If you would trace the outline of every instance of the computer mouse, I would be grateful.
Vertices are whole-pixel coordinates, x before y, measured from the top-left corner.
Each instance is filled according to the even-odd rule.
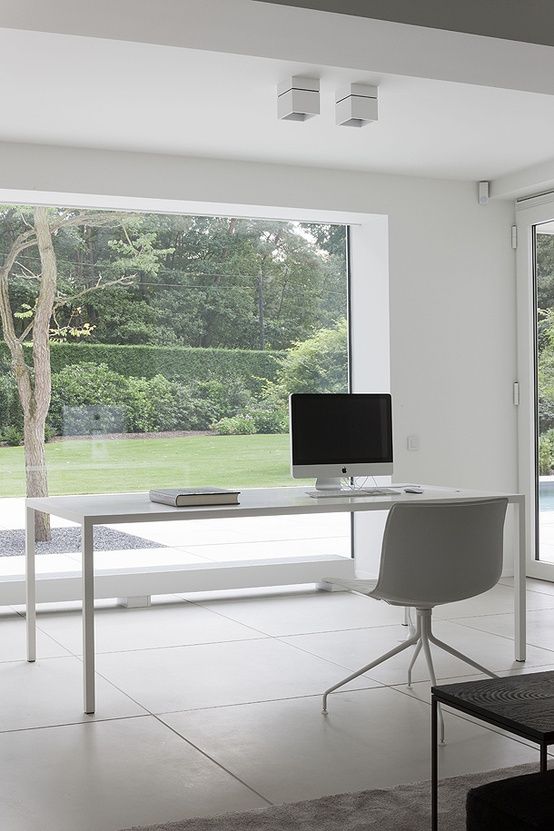
[[[404,492],[410,494],[422,494],[424,491],[424,489],[420,487],[416,486],[409,486],[404,488]]]

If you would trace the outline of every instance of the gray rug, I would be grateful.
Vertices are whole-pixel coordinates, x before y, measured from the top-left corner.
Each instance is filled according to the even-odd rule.
[[[135,535],[101,526],[95,526],[94,531],[94,548],[98,551],[134,550],[167,547],[162,544],[145,539]],[[52,528],[52,541],[36,543],[36,554],[59,554],[80,552],[81,538],[80,528],[68,527],[64,528]],[[0,557],[7,556],[16,556],[25,554],[25,532],[21,529],[13,529],[9,530],[0,530]]]
[[[400,831],[430,831],[430,782],[421,782],[416,784],[400,785],[390,789],[377,789],[337,795],[245,812],[228,814],[207,818],[195,818],[151,826],[134,827],[125,831],[299,831]],[[442,831],[465,831],[465,801],[468,790],[489,781],[538,771],[538,763],[441,780],[439,791],[439,826]]]

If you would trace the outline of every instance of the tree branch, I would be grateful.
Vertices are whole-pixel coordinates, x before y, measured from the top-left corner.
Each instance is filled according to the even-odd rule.
[[[125,219],[129,220],[129,213],[111,213],[107,211],[97,212],[83,213],[62,217],[49,223],[51,233],[56,233],[57,231],[66,227],[72,227],[82,225],[87,225],[95,227],[99,227],[114,224],[123,224]]]
[[[133,280],[136,278],[136,274],[131,275],[126,275],[103,283],[101,275],[94,285],[87,287],[81,291],[69,297],[60,297],[54,305],[53,310],[56,311],[62,306],[71,304],[85,296],[100,289],[105,289],[117,285],[131,285]]]

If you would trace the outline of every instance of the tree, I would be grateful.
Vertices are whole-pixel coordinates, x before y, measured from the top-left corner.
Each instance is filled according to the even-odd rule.
[[[71,295],[59,292],[57,259],[52,239],[63,229],[79,226],[98,226],[117,223],[119,216],[105,212],[76,212],[35,207],[30,215],[26,210],[20,210],[20,224],[25,228],[11,238],[0,268],[0,316],[3,338],[9,350],[23,416],[24,452],[27,496],[40,497],[49,495],[45,454],[45,424],[51,397],[50,339],[54,336],[64,336],[66,327],[55,326],[56,311],[63,307],[73,307],[76,301],[107,285],[129,280],[129,275],[125,274],[105,283],[99,278],[91,285],[76,291]],[[34,304],[24,304],[21,310],[12,307],[10,296],[10,277],[17,266],[23,274],[18,275],[35,285]],[[49,516],[35,512],[35,534],[37,541],[50,539]],[[37,248],[40,271],[18,261],[25,250]],[[27,363],[24,344],[31,341],[31,363]],[[22,331],[18,331],[18,321],[23,321]]]
[[[294,345],[288,352],[279,370],[277,380],[266,385],[266,395],[285,402],[291,393],[342,393],[348,391],[348,333],[346,317],[330,328],[321,329],[309,338]]]

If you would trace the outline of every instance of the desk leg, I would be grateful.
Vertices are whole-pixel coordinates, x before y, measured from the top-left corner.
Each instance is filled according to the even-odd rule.
[[[521,662],[526,661],[526,514],[525,499],[523,498],[517,503],[518,511],[518,544],[514,560],[514,590],[515,660]]]
[[[547,773],[547,744],[540,744],[540,773]]]
[[[27,661],[32,662],[36,661],[36,586],[35,563],[35,510],[28,507],[26,508],[25,531],[25,571],[26,593],[26,627]]]
[[[81,525],[82,569],[82,618],[83,640],[83,653],[84,713],[93,714],[95,710],[95,641],[94,618],[94,563],[93,540],[93,526],[85,519]]]
[[[438,831],[438,703],[434,696],[432,696],[431,731],[431,768],[431,827],[432,831]]]

